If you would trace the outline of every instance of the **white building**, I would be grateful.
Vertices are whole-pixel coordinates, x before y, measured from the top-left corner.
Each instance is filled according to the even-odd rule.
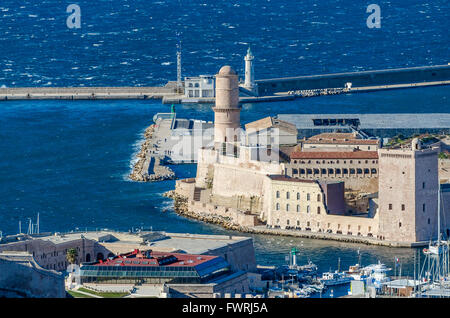
[[[215,83],[214,76],[206,75],[201,75],[197,77],[185,77],[185,97],[190,98],[215,98]]]

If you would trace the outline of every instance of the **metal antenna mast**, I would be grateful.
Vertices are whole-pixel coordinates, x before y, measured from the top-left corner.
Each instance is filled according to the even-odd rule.
[[[180,34],[181,33],[177,32],[178,43],[177,44],[177,92],[180,93],[182,92],[182,73],[181,56],[181,52],[182,48],[181,43]]]

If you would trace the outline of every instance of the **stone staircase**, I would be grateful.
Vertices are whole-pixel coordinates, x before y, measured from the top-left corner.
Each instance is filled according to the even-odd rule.
[[[197,187],[195,187],[193,196],[193,200],[196,201],[200,201],[201,197],[201,193],[202,189]]]

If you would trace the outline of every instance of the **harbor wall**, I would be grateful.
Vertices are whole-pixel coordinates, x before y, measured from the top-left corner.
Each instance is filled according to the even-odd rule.
[[[46,99],[84,100],[107,99],[161,99],[166,96],[170,96],[176,94],[174,87],[164,87],[34,87],[12,88],[0,88],[0,100],[33,100]]]
[[[306,90],[332,88],[344,88],[347,82],[351,82],[353,87],[379,86],[401,84],[432,82],[441,82],[450,80],[450,65],[441,65],[439,66],[431,66],[408,68],[404,68],[357,72],[317,75],[293,77],[268,79],[257,80],[258,90],[259,95],[271,95],[278,92],[285,92],[299,90]]]
[[[20,296],[24,297],[53,298],[65,298],[64,275],[53,270],[46,270],[39,266],[31,254],[24,252],[10,252],[8,253],[0,253],[0,299],[3,295],[6,297],[15,297]]]

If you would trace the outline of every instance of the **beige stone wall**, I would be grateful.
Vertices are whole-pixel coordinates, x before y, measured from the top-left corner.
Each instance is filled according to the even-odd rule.
[[[232,223],[246,227],[249,227],[257,225],[257,216],[255,215],[245,213],[236,209],[222,206],[214,205],[210,203],[201,202],[197,201],[189,201],[188,207],[189,211],[198,214],[199,216],[203,215],[207,216],[209,215],[213,215],[221,217],[228,218]]]
[[[267,215],[267,224],[271,227],[284,229],[301,230],[306,231],[336,233],[348,235],[373,236],[377,234],[378,228],[378,218],[356,217],[333,215],[328,214],[324,202],[324,195],[318,183],[309,183],[282,181],[277,181],[273,180],[269,199],[265,208]],[[297,200],[297,192],[300,196]],[[289,198],[286,194],[289,193]]]
[[[12,243],[5,245],[0,245],[0,251],[25,251],[31,253],[40,266],[45,269],[51,269],[59,271],[63,271],[67,268],[68,264],[66,257],[68,249],[75,248],[78,252],[78,263],[86,261],[89,256],[91,261],[95,261],[99,249],[97,246],[97,242],[86,239],[82,239],[65,242],[57,244],[48,241],[37,239],[30,241],[21,241]]]
[[[61,274],[54,271],[46,270],[39,266],[30,254],[22,253],[14,255],[13,253],[8,253],[5,255],[0,254],[0,298],[3,291],[6,290],[24,293],[29,297],[50,298],[65,298],[64,276]]]
[[[427,241],[432,238],[433,228],[436,233],[437,203],[437,187],[438,183],[437,166],[437,150],[415,150],[405,149],[395,150],[383,149],[379,151],[380,157],[380,178],[379,201],[380,228],[379,233],[380,239],[404,242],[412,242]]]

